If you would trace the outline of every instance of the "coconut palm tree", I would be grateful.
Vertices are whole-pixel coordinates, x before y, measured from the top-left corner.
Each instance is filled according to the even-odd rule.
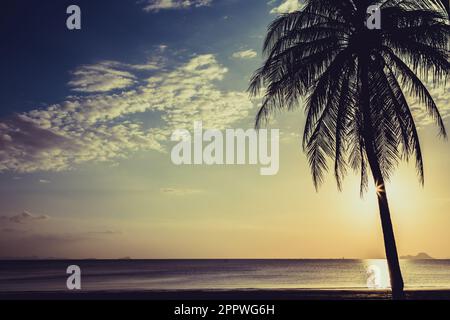
[[[386,191],[385,183],[400,160],[414,157],[420,182],[424,184],[424,171],[419,136],[408,98],[416,98],[438,125],[440,136],[446,137],[446,131],[437,106],[426,85],[444,85],[450,68],[449,57],[449,39],[450,31],[448,16],[438,0],[306,0],[301,10],[280,16],[270,25],[264,44],[265,61],[252,77],[249,90],[252,95],[264,94],[262,105],[256,117],[256,127],[266,122],[271,114],[279,110],[290,110],[304,103],[306,118],[303,140],[303,146],[308,158],[315,187],[319,187],[330,164],[328,157],[333,160],[334,173],[339,190],[348,168],[352,168],[361,174],[361,196],[368,187],[368,168],[370,168],[376,188],[393,298],[402,298],[404,285],[400,268]],[[367,8],[376,4],[381,14],[381,28],[372,30],[367,27]]]
[[[432,0],[436,5],[440,6],[446,10],[448,16],[449,14],[450,16],[450,5],[448,0]]]

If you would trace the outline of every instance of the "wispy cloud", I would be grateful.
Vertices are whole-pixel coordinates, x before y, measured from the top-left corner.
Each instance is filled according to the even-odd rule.
[[[20,224],[27,222],[28,222],[47,220],[51,218],[47,215],[39,215],[33,214],[27,211],[23,211],[22,213],[16,215],[8,216],[1,216],[0,219],[9,222]]]
[[[111,61],[104,61],[94,65],[85,65],[80,67],[74,71],[72,73],[74,77],[68,84],[72,89],[73,91],[90,93],[97,92],[107,92],[116,89],[122,89],[130,86],[135,83],[135,76],[129,72],[120,70],[121,64]]]
[[[199,189],[185,188],[161,188],[160,191],[164,194],[178,196],[184,196],[189,195],[198,194],[203,192],[204,191]]]
[[[280,14],[291,13],[300,9],[302,6],[299,0],[283,0],[282,3],[273,8],[270,12],[270,13],[275,14]],[[269,5],[274,5],[279,2],[277,0],[273,0],[269,2]]]
[[[441,116],[445,119],[450,117],[450,89],[448,88],[443,89],[442,87],[434,87],[431,82],[424,82],[427,87],[437,106],[440,112]],[[416,99],[408,99],[410,103],[413,114],[416,120],[417,125],[421,127],[424,126],[435,123],[434,119],[430,116],[428,112],[426,107]]]
[[[164,144],[174,129],[183,128],[191,128],[194,120],[202,120],[206,127],[222,129],[247,116],[253,105],[246,92],[232,91],[223,91],[217,88],[216,83],[224,79],[229,69],[218,63],[214,55],[205,54],[194,57],[170,70],[143,70],[142,65],[137,68],[140,75],[137,85],[133,88],[114,93],[107,92],[88,95],[70,97],[65,101],[41,109],[37,109],[0,120],[0,171],[32,172],[37,170],[48,171],[58,171],[70,169],[81,163],[90,162],[104,162],[115,163],[119,159],[127,158],[136,151],[146,151],[153,150],[165,152]],[[161,114],[152,127],[146,127],[135,117],[144,113],[154,116]],[[149,72],[146,79],[141,77],[143,72]],[[122,64],[109,62],[110,67]],[[130,70],[136,65],[128,65]]]
[[[122,234],[122,232],[117,230],[103,230],[99,231],[90,231],[86,233],[89,235],[118,235]]]
[[[196,7],[209,6],[212,2],[212,0],[147,0],[143,9],[148,12],[157,12],[161,10],[184,9],[192,7]]]
[[[245,50],[236,52],[232,54],[232,57],[236,59],[252,59],[256,57],[257,57],[257,53],[255,50],[249,49],[250,50]]]
[[[13,233],[22,232],[22,230],[17,229],[13,228],[5,227],[7,228],[3,228],[0,230],[4,233]]]

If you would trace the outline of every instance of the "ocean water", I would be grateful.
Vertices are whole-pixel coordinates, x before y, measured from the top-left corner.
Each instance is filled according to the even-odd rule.
[[[67,270],[68,265],[78,265],[81,269],[81,282],[83,291],[119,291],[209,289],[365,289],[380,289],[389,287],[389,277],[385,260],[76,260],[38,260],[36,261],[0,261],[0,292],[51,291],[66,290]],[[450,260],[402,260],[401,265],[404,277],[406,288],[450,289]]]

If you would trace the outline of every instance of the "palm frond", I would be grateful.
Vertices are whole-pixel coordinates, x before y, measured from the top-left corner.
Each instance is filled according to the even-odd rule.
[[[296,12],[279,16],[270,26],[263,47],[265,62],[252,77],[249,88],[250,94],[255,95],[265,92],[255,123],[258,128],[279,110],[291,110],[304,101],[306,119],[303,137],[303,148],[307,155],[315,187],[319,188],[328,169],[328,159],[334,160],[334,173],[339,190],[348,167],[361,173],[360,191],[362,196],[368,185],[368,166],[384,179],[388,179],[399,162],[414,157],[420,182],[424,182],[424,170],[422,154],[417,128],[405,93],[417,99],[437,125],[442,136],[447,137],[444,122],[438,108],[426,85],[429,81],[435,86],[445,86],[450,69],[450,53],[449,49],[450,25],[448,17],[440,0],[306,0],[302,9]],[[365,26],[367,5],[380,5],[383,19],[382,30],[369,31]]]

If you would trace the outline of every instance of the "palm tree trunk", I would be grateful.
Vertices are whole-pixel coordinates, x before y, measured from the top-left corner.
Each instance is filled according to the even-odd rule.
[[[404,299],[404,284],[401,272],[393,229],[383,175],[378,159],[374,142],[373,126],[371,117],[370,104],[369,69],[369,56],[364,52],[359,55],[359,62],[361,85],[361,94],[360,101],[362,109],[364,125],[364,144],[368,161],[374,180],[375,186],[377,190],[377,194],[384,239],[385,250],[389,271],[393,299]]]
[[[378,163],[373,157],[368,155],[372,152],[367,152],[369,162],[377,191],[377,195],[384,240],[385,250],[389,271],[393,299],[404,299],[404,284],[399,263],[397,248],[392,224],[385,185]]]

